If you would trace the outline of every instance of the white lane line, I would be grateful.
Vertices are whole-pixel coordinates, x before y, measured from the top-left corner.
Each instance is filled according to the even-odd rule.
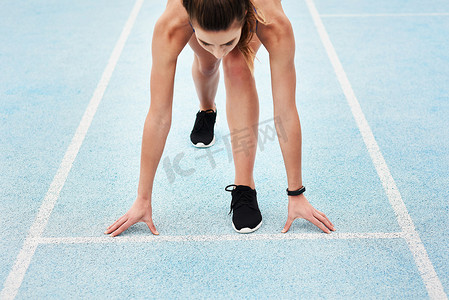
[[[393,232],[391,233],[333,233],[329,234],[321,233],[298,233],[294,234],[290,233],[286,234],[257,234],[243,235],[239,234],[223,235],[206,235],[152,236],[138,236],[112,237],[108,236],[100,237],[41,237],[35,240],[39,244],[75,244],[114,243],[137,243],[160,242],[184,242],[227,241],[274,240],[325,240],[354,239],[387,239],[404,238],[404,233],[400,232]]]
[[[320,17],[323,18],[337,18],[341,17],[343,18],[350,17],[348,18],[354,17],[358,18],[358,17],[362,18],[367,17],[420,17],[445,16],[449,16],[449,13],[383,13],[371,14],[367,13],[369,14],[321,14]]]
[[[109,59],[108,63],[97,86],[73,138],[67,150],[56,174],[48,190],[34,222],[30,228],[27,236],[11,270],[4,284],[4,286],[0,295],[0,299],[14,299],[21,285],[32,258],[38,245],[38,239],[42,234],[61,191],[81,146],[106,89],[116,65],[142,5],[144,0],[137,0],[126,23]]]
[[[433,299],[448,299],[440,280],[437,275],[430,259],[404,203],[394,180],[387,165],[353,90],[320,17],[316,8],[312,0],[305,0],[309,9],[322,42],[335,71],[346,98],[369,153],[390,203],[393,208],[400,226],[405,234],[405,238],[416,264],[425,284],[430,297]]]

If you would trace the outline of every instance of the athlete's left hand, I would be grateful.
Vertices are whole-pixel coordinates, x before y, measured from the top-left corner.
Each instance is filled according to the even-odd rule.
[[[330,221],[325,214],[321,212],[316,209],[311,205],[303,194],[297,196],[289,196],[288,209],[288,216],[287,221],[281,233],[286,233],[295,219],[300,218],[307,220],[312,223],[318,227],[326,233],[330,233],[330,231],[335,231],[334,225]]]

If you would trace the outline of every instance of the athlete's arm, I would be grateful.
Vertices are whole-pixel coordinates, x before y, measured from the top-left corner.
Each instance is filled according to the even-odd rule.
[[[105,233],[115,236],[120,234],[134,224],[138,222],[145,222],[153,234],[159,234],[154,225],[152,219],[151,198],[154,178],[165,144],[170,128],[171,122],[174,82],[177,58],[179,54],[185,46],[190,38],[191,34],[191,29],[184,29],[184,26],[179,26],[180,22],[174,22],[172,17],[165,12],[156,23],[153,34],[152,47],[152,65],[150,83],[150,88],[151,104],[145,121],[142,140],[140,173],[137,198],[129,211],[108,228]]]
[[[150,108],[145,121],[142,143],[141,166],[138,194],[140,198],[145,199],[149,201],[151,197],[152,185],[158,164],[163,151],[171,123],[174,84],[174,80],[177,58],[179,54],[186,44],[190,36],[182,36],[182,33],[178,33],[179,39],[175,33],[167,32],[167,28],[160,21],[154,29],[152,47],[152,67],[150,81],[150,91],[151,101]],[[175,36],[170,36],[171,34],[175,34]]]
[[[296,74],[294,62],[295,48],[295,41],[291,24],[282,9],[280,1],[259,1],[267,7],[262,7],[269,23],[268,25],[259,26],[257,34],[259,38],[269,52],[274,110],[275,124],[286,170],[289,190],[297,190],[303,186],[301,168],[301,131],[300,122],[296,106],[295,96],[296,90]],[[287,221],[282,232],[288,231],[295,218],[303,218],[311,222],[322,230],[327,233],[334,229],[333,225],[324,214],[312,207],[303,194],[299,196],[289,196],[288,213]]]

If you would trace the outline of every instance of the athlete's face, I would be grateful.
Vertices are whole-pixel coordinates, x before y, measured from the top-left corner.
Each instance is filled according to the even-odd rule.
[[[226,55],[235,48],[239,40],[241,35],[242,27],[240,22],[235,21],[228,29],[219,31],[209,31],[205,30],[198,26],[196,22],[193,22],[193,25],[198,43],[206,50],[212,54],[218,59],[220,59]]]

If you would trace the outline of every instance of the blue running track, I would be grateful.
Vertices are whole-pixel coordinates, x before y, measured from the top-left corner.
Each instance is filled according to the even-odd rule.
[[[260,101],[259,145],[254,173],[264,225],[255,233],[241,236],[233,231],[228,213],[231,198],[223,188],[233,182],[234,167],[229,158],[229,131],[226,123],[224,83],[220,83],[216,101],[220,119],[216,129],[216,144],[210,149],[195,149],[188,141],[198,104],[191,74],[193,51],[187,46],[179,57],[176,75],[172,126],[154,184],[153,217],[160,236],[152,236],[146,225],[140,222],[115,239],[103,234],[104,230],[131,206],[136,196],[143,125],[149,106],[149,74],[151,67],[151,37],[155,22],[165,7],[165,1],[78,0],[16,1],[7,0],[0,2],[0,267],[1,299],[63,299],[74,298],[105,299],[142,298],[183,299],[187,298],[370,299],[447,299],[449,287],[449,1],[283,0],[283,6],[293,25],[296,40],[297,100],[303,132],[303,178],[309,201],[328,216],[338,231],[327,235],[305,220],[296,220],[288,233],[280,234],[287,217],[286,176],[279,145],[273,134],[273,114],[268,53],[261,47],[256,64],[256,80]]]

